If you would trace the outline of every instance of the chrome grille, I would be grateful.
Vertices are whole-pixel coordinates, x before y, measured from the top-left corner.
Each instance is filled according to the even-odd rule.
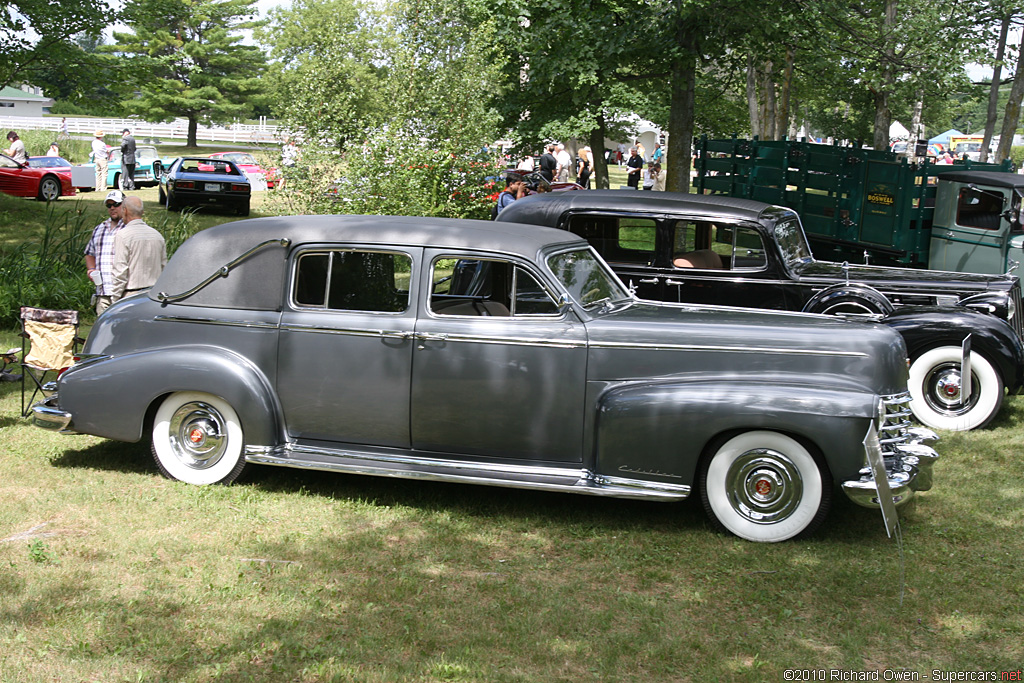
[[[904,393],[882,397],[885,410],[885,415],[882,426],[879,432],[879,440],[883,454],[888,455],[895,454],[897,446],[905,443],[910,439],[907,431],[911,426],[910,419],[912,415],[909,405],[911,397],[908,391]]]
[[[1013,285],[1010,293],[1014,306],[1015,314],[1011,323],[1019,339],[1024,340],[1024,317],[1022,317],[1021,302],[1021,287],[1020,282],[1018,279]]]

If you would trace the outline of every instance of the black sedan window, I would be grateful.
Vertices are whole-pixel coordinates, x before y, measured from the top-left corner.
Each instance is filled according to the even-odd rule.
[[[298,258],[294,289],[294,301],[298,306],[353,311],[388,312],[402,312],[408,308],[411,261],[409,256],[399,253],[338,250],[340,251],[306,253]]]

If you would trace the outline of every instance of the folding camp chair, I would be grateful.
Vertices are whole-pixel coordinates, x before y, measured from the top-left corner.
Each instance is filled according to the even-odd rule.
[[[22,324],[22,416],[26,418],[36,397],[50,395],[45,386],[71,365],[80,344],[85,342],[78,336],[79,316],[77,311],[65,310],[48,310],[21,306],[20,313]],[[26,400],[28,388],[32,389],[31,396]]]

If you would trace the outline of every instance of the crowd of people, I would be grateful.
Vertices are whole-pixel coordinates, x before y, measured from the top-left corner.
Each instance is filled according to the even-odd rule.
[[[563,143],[548,143],[537,160],[532,154],[526,154],[516,163],[515,170],[506,174],[506,186],[498,196],[492,214],[493,218],[513,201],[532,193],[552,191],[552,183],[568,183],[575,177],[575,183],[585,189],[591,189],[591,179],[595,169],[594,154],[590,146],[578,147],[575,162]],[[627,186],[632,189],[641,189],[651,191],[665,191],[665,172],[662,166],[664,150],[661,144],[656,144],[650,158],[646,158],[646,150],[640,140],[636,140],[635,145],[629,148],[626,156],[626,146],[621,144],[617,150],[606,149],[604,159],[608,165],[626,166],[627,170]],[[533,175],[539,175],[541,181],[533,185],[526,181]]]

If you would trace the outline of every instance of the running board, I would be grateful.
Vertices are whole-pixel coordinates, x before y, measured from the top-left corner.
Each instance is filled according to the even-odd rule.
[[[246,446],[245,459],[251,463],[323,471],[456,483],[464,483],[632,499],[676,501],[688,498],[691,486],[598,475],[586,469],[527,466],[474,461],[446,460],[399,454],[371,452],[339,448],[320,448],[294,444],[275,447]]]

